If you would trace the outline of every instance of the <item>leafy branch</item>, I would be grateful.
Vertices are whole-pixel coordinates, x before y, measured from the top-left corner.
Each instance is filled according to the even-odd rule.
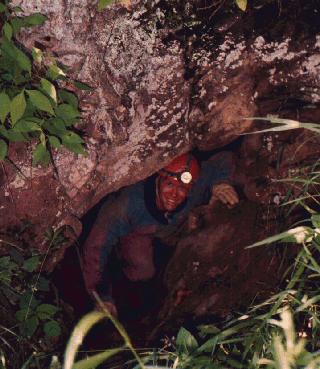
[[[83,83],[70,80],[66,75],[67,68],[58,64],[54,59],[50,57],[51,64],[46,66],[44,62],[46,55],[40,50],[34,47],[30,51],[18,42],[16,37],[22,28],[39,25],[48,20],[47,16],[37,13],[24,17],[19,17],[15,14],[22,12],[20,8],[10,8],[7,0],[0,4],[0,23],[1,27],[0,34],[0,128],[0,161],[5,159],[11,141],[20,142],[27,142],[35,138],[38,142],[33,152],[33,165],[40,163],[48,165],[51,159],[51,146],[62,150],[62,146],[74,153],[87,155],[82,146],[86,142],[72,130],[74,125],[80,122],[81,113],[78,107],[78,100],[75,94],[63,88],[59,88],[59,81],[68,82],[69,86],[75,87],[86,90],[91,88]]]

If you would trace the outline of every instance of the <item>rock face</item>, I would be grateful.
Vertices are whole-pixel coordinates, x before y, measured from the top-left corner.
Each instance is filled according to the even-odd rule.
[[[267,222],[271,228],[275,226],[274,220],[270,219],[266,222],[263,218],[263,207],[255,202],[241,201],[239,205],[230,211],[219,204],[197,208],[192,215],[202,219],[200,227],[181,238],[176,247],[175,252],[168,264],[164,276],[164,282],[169,292],[158,314],[159,326],[154,329],[149,338],[153,341],[159,332],[166,331],[174,328],[178,329],[187,317],[197,320],[209,316],[216,316],[225,317],[234,309],[240,311],[242,306],[247,307],[248,302],[269,297],[271,292],[282,276],[283,269],[279,269],[280,256],[276,250],[255,248],[245,248],[268,234]]]
[[[11,145],[8,156],[13,164],[3,163],[1,180],[4,189],[0,198],[1,231],[6,234],[20,226],[23,219],[32,225],[34,241],[42,249],[41,236],[48,227],[71,226],[78,236],[81,230],[80,218],[106,194],[145,178],[167,164],[174,156],[196,147],[203,151],[218,149],[233,142],[240,134],[256,129],[257,124],[243,118],[276,114],[281,117],[317,123],[319,114],[317,89],[319,85],[320,40],[318,35],[320,5],[309,0],[300,6],[293,0],[279,9],[277,1],[253,2],[244,14],[230,5],[220,10],[197,2],[174,1],[170,3],[134,1],[125,6],[117,1],[102,11],[97,11],[98,1],[78,0],[12,0],[11,4],[22,8],[26,14],[37,12],[47,15],[51,19],[42,25],[22,32],[19,40],[29,47],[35,45],[69,67],[69,75],[92,86],[92,91],[77,91],[84,120],[77,128],[85,134],[87,156],[76,156],[66,151],[54,151],[53,155],[58,174],[51,168],[31,167],[30,146],[23,144]],[[239,159],[238,187],[245,199],[265,205],[278,205],[287,188],[270,183],[273,178],[283,178],[292,165],[291,152],[301,144],[303,132],[291,134],[250,136],[243,141],[237,152]],[[62,258],[65,246],[49,258],[48,271]],[[311,160],[315,153],[305,148],[298,161]],[[319,147],[317,139],[312,139],[312,148]],[[197,307],[200,315],[203,308]]]

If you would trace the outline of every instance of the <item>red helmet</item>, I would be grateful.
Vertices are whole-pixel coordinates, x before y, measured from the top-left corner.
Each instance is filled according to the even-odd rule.
[[[167,178],[174,183],[178,181],[184,186],[188,188],[192,188],[195,184],[198,178],[199,174],[199,164],[195,158],[192,154],[188,153],[189,154],[184,154],[177,157],[173,159],[169,165],[162,169],[158,172],[160,176]]]

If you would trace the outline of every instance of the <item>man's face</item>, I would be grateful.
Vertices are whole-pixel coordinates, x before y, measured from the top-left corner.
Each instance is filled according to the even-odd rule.
[[[190,190],[177,182],[176,184],[170,180],[166,178],[159,177],[158,182],[157,206],[159,211],[167,211],[172,212],[185,200]]]

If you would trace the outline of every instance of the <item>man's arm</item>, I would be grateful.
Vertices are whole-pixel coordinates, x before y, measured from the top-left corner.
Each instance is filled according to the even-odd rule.
[[[95,300],[93,294],[97,287],[101,283],[100,262],[100,257],[102,248],[106,242],[107,236],[107,232],[103,230],[95,223],[88,237],[85,242],[83,251],[82,266],[82,271],[87,291],[92,299]],[[113,301],[107,301],[103,303],[108,311],[114,315],[117,315],[117,311]],[[94,308],[96,310],[101,310],[101,307],[96,300]]]
[[[205,166],[207,175],[210,180],[209,180],[211,191],[211,198],[209,202],[211,205],[217,200],[222,201],[228,208],[232,208],[236,204],[239,202],[238,196],[232,185],[234,178],[234,174],[236,162],[234,154],[231,152],[220,152],[209,159]]]
[[[231,208],[240,201],[237,194],[235,190],[230,184],[226,183],[221,183],[223,184],[218,184],[213,186],[212,189],[212,196],[210,202],[211,206],[216,200],[219,200],[223,202],[228,208]]]

